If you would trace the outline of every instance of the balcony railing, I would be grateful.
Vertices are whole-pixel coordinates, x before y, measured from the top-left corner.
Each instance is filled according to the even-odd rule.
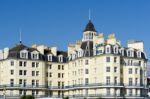
[[[66,89],[81,88],[88,88],[103,87],[143,87],[146,85],[142,84],[129,84],[115,83],[93,83],[91,84],[79,84],[67,86],[55,86],[41,85],[16,85],[18,84],[10,85],[0,85],[1,90],[2,89],[7,88],[30,88],[28,89],[32,88],[39,89],[37,88],[44,89],[54,90],[59,89]]]
[[[4,85],[0,85],[0,88],[46,88],[46,86],[44,85],[25,85],[13,84],[10,85],[8,84]]]
[[[126,84],[123,86],[132,87],[144,87],[144,84]]]
[[[65,88],[70,88],[83,87],[92,87],[105,86],[112,87],[112,86],[116,87],[119,86],[123,86],[123,84],[119,83],[114,84],[116,83],[94,83],[92,84],[78,84],[69,86],[65,86]]]

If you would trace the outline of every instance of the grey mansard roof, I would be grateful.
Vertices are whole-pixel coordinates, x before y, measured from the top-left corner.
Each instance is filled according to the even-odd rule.
[[[23,50],[27,50],[28,52],[28,59],[31,59],[31,52],[36,51],[38,51],[39,53],[39,59],[38,60],[48,61],[48,55],[51,54],[52,54],[52,59],[53,57],[52,61],[54,62],[58,62],[58,57],[59,55],[63,55],[63,62],[67,62],[67,52],[63,51],[57,51],[57,56],[54,56],[51,51],[52,50],[44,50],[44,54],[42,54],[35,48],[32,48],[28,47],[25,45],[21,43],[18,44],[14,47],[9,50],[8,58],[22,59],[20,57],[20,51]]]
[[[93,56],[93,41],[84,41],[86,42],[82,42],[81,47],[81,48],[84,52],[84,56],[88,56],[87,57],[89,56]]]

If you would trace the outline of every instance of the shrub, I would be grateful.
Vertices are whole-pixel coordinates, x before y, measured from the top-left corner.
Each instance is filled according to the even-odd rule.
[[[19,99],[35,99],[34,96],[30,95],[28,95],[24,96],[26,95],[23,96]]]
[[[69,97],[65,97],[62,99],[69,99]]]

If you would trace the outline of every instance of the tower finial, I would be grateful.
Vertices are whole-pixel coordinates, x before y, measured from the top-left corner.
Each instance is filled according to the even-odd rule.
[[[89,20],[91,20],[91,9],[89,7]]]
[[[19,29],[20,37],[20,45],[22,42],[22,34],[21,29]]]

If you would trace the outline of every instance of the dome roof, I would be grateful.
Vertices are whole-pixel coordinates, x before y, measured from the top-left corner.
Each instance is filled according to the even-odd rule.
[[[84,32],[87,31],[92,31],[96,32],[95,28],[92,22],[91,21],[90,19],[89,21],[85,28]]]

